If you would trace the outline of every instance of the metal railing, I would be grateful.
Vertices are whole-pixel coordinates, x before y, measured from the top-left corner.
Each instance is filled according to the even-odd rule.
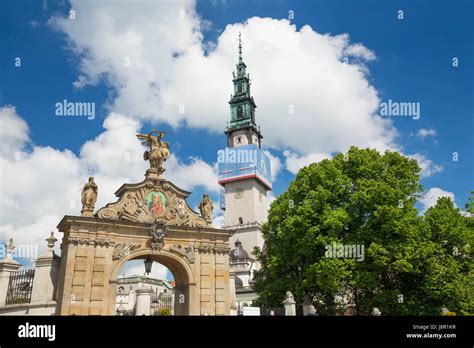
[[[25,269],[14,272],[10,274],[8,287],[6,300],[6,304],[15,304],[30,303],[34,277],[35,271],[34,269]]]
[[[154,315],[163,316],[172,315],[173,313],[173,296],[169,293],[161,293],[159,294],[152,294],[151,297],[151,304],[152,310]]]

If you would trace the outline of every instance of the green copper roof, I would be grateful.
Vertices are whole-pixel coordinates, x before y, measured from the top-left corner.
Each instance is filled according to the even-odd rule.
[[[255,113],[256,105],[250,91],[250,77],[246,70],[246,66],[243,60],[242,53],[242,42],[241,33],[239,33],[238,60],[236,65],[236,69],[233,73],[233,83],[234,89],[229,102],[230,106],[231,116],[226,130],[226,134],[231,131],[241,129],[247,129],[252,128],[260,137],[259,130],[255,122]]]

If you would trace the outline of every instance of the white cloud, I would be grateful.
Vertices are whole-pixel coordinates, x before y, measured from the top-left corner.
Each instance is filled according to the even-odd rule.
[[[29,138],[29,131],[27,123],[23,119],[16,117],[16,110],[14,106],[8,105],[0,108],[1,121],[0,126],[0,142],[2,146],[0,148],[0,154],[2,158],[16,159],[18,160],[22,154],[17,151],[25,145]]]
[[[2,170],[0,198],[0,221],[9,223],[0,228],[0,239],[6,239],[12,232],[31,226],[27,233],[41,242],[55,226],[46,227],[44,232],[34,228],[42,217],[76,214],[80,211],[80,191],[88,175],[94,175],[99,188],[97,207],[114,200],[113,193],[124,182],[136,182],[142,180],[146,164],[142,159],[143,149],[134,135],[140,128],[142,119],[155,123],[165,122],[175,127],[182,125],[220,132],[225,124],[221,116],[229,114],[227,102],[232,88],[231,75],[236,59],[238,31],[242,33],[244,44],[244,58],[253,81],[252,92],[258,106],[256,118],[263,130],[265,144],[274,149],[285,149],[286,168],[294,174],[304,165],[329,157],[329,153],[347,150],[348,146],[371,147],[381,150],[397,148],[395,141],[397,132],[390,120],[377,117],[379,101],[376,89],[368,82],[366,64],[375,58],[374,52],[359,43],[351,43],[347,34],[336,35],[320,34],[307,25],[298,30],[287,20],[252,17],[244,23],[229,24],[213,44],[202,42],[203,20],[197,15],[194,2],[143,2],[139,4],[84,1],[73,1],[72,6],[76,13],[75,20],[55,17],[49,23],[66,34],[69,47],[78,61],[79,75],[75,84],[78,89],[104,81],[116,91],[109,101],[110,114],[104,123],[105,130],[96,138],[85,143],[78,156],[67,150],[61,151],[48,147],[31,146],[28,135],[28,126],[16,113],[12,106],[0,109],[2,120],[0,162]],[[187,164],[173,156],[167,161],[165,177],[188,190],[200,185],[214,193],[218,192],[215,170],[201,159],[192,157]],[[442,167],[416,153],[425,177],[441,171]],[[276,156],[272,158],[273,176],[277,174],[281,164]],[[214,47],[208,54],[204,54],[204,47]],[[23,154],[19,161],[15,161],[15,154]],[[179,113],[180,106],[184,106],[185,112]],[[348,64],[343,61],[346,57],[351,58]],[[121,115],[133,115],[133,119]]]
[[[0,108],[0,124],[8,126],[8,131],[0,130],[0,142],[4,151],[0,152],[0,242],[13,237],[15,243],[37,243],[40,254],[46,247],[44,239],[49,236],[50,231],[56,230],[56,226],[64,214],[78,215],[81,209],[80,192],[89,175],[94,176],[99,188],[96,210],[108,203],[116,201],[114,193],[124,182],[141,182],[148,165],[143,159],[144,148],[135,136],[141,127],[140,122],[112,112],[103,123],[104,131],[94,139],[86,142],[82,147],[79,156],[68,150],[60,151],[50,147],[33,146],[28,136],[28,126],[12,107]],[[218,192],[217,178],[212,166],[197,158],[192,158],[189,164],[183,163],[173,155],[165,164],[166,171],[164,177],[189,191],[198,186],[202,186],[212,192]],[[14,153],[21,153],[20,157],[15,158]]]
[[[147,168],[147,164],[143,159],[143,154],[144,148],[136,137],[137,133],[141,127],[140,122],[112,112],[105,120],[103,124],[105,131],[99,134],[96,138],[85,143],[81,149],[80,156],[90,171],[101,173],[110,173],[117,177],[121,177],[133,175],[138,178],[143,175]]]
[[[287,20],[253,17],[243,23],[229,24],[214,43],[202,42],[202,19],[197,15],[194,2],[146,2],[139,5],[123,3],[119,6],[106,2],[71,1],[77,19],[55,18],[51,20],[53,26],[67,35],[69,45],[80,60],[78,85],[95,84],[104,78],[117,92],[115,98],[110,100],[110,110],[144,119],[151,119],[156,122],[165,122],[175,127],[184,124],[213,131],[220,132],[225,124],[221,116],[229,113],[227,101],[232,90],[231,73],[236,62],[238,32],[242,33],[244,48],[244,58],[253,81],[252,92],[258,105],[257,120],[264,132],[265,144],[275,149],[291,149],[303,155],[341,151],[352,145],[363,147],[374,147],[382,150],[393,147],[397,133],[390,120],[377,117],[379,101],[376,91],[366,78],[366,63],[374,59],[376,54],[360,43],[351,43],[348,34],[337,35],[321,34],[306,25],[299,30]],[[203,52],[205,47],[214,47],[207,55]],[[184,106],[186,112],[178,113],[180,105]],[[349,64],[343,63],[345,57],[352,58]],[[128,57],[131,64],[127,67],[124,62]]]
[[[437,134],[436,130],[432,128],[428,129],[422,128],[421,129],[420,128],[416,134],[416,136],[422,139],[427,138],[425,137],[431,136],[435,137]]]
[[[189,157],[189,164],[185,164],[180,161],[172,154],[166,162],[166,170],[165,175],[167,175],[167,179],[186,190],[190,190],[196,187],[200,186],[207,190],[208,193],[218,193],[219,191],[218,179],[213,167],[198,157]]]
[[[435,164],[434,162],[428,159],[423,155],[418,153],[414,153],[416,154],[405,155],[408,157],[417,160],[418,163],[421,169],[420,176],[423,178],[432,176],[432,175],[440,172],[444,169],[442,165]]]
[[[267,193],[267,206],[269,210],[271,204],[276,198],[276,197],[271,191]]]
[[[286,159],[286,166],[287,170],[293,174],[297,174],[300,169],[312,163],[318,162],[324,159],[330,159],[332,155],[321,153],[312,153],[308,155],[304,156],[299,155],[288,150],[285,150],[283,153]]]
[[[276,156],[275,156],[269,151],[264,151],[264,153],[268,156],[270,160],[271,174],[272,181],[276,180],[276,178],[279,173],[281,169],[281,163],[280,159]]]
[[[0,225],[0,241],[5,241],[11,238],[14,238],[14,244],[18,250],[26,246],[28,250],[33,250],[36,252],[24,258],[23,262],[28,263],[23,266],[32,267],[38,256],[40,256],[46,248],[47,242],[44,240],[49,237],[51,231],[54,231],[56,226],[60,220],[62,216],[58,215],[46,215],[38,218],[34,221],[30,223],[26,223],[16,227],[11,224]],[[58,255],[60,252],[60,237],[58,233],[55,233],[55,236],[58,240],[55,245],[55,251]]]
[[[353,44],[349,46],[344,50],[344,54],[348,56],[356,57],[360,57],[367,61],[368,61],[376,59],[375,53],[363,45],[359,43],[355,44]]]
[[[172,2],[144,3],[139,6],[123,3],[119,5],[105,2],[71,1],[77,15],[75,20],[56,17],[51,19],[50,25],[66,34],[69,46],[79,60],[80,74],[77,82],[80,87],[97,83],[103,78],[118,93],[108,102],[111,110],[157,123],[164,122],[176,127],[184,125],[220,133],[224,125],[222,115],[229,115],[227,101],[232,90],[231,74],[237,59],[237,33],[242,32],[244,58],[252,80],[252,92],[258,105],[256,119],[263,131],[265,145],[272,149],[289,151],[285,167],[294,174],[302,166],[330,153],[346,151],[350,146],[374,148],[382,152],[388,149],[402,151],[396,140],[398,133],[391,120],[377,116],[380,101],[376,91],[367,78],[367,64],[376,58],[375,53],[361,43],[351,43],[348,34],[333,35],[319,33],[307,25],[299,29],[287,20],[253,17],[244,22],[227,25],[215,42],[203,42],[203,26],[210,25],[197,14],[194,2]],[[422,177],[428,177],[444,169],[420,154],[413,154],[422,167]],[[272,157],[273,177],[277,175],[281,163]],[[432,136],[434,129],[419,131],[420,136]],[[179,113],[180,107],[184,107],[184,113]]]
[[[212,226],[215,228],[221,228],[224,226],[225,222],[225,215],[222,213],[220,213],[220,214],[214,217],[212,222]]]
[[[318,162],[324,159],[329,159],[332,157],[330,154],[320,153],[312,153],[308,155],[300,155],[285,149],[283,153],[286,159],[285,164],[287,170],[293,174],[297,174],[297,173],[301,168],[310,164]],[[428,177],[440,172],[444,169],[442,165],[435,164],[434,162],[428,159],[423,155],[419,153],[411,154],[404,156],[414,159],[418,162],[421,170],[419,175],[423,178]]]
[[[423,196],[419,199],[419,203],[423,206],[423,211],[425,211],[429,208],[435,205],[439,197],[447,197],[451,198],[452,201],[455,202],[455,197],[454,193],[442,190],[441,188],[434,187],[426,191]]]

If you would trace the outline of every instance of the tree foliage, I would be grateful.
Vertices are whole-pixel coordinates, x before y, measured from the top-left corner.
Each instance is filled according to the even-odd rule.
[[[264,250],[255,250],[262,267],[255,275],[255,288],[259,295],[259,303],[273,306],[280,305],[287,290],[293,292],[298,303],[305,301],[313,303],[320,314],[331,315],[349,310],[362,315],[368,314],[377,306],[383,314],[402,315],[439,314],[441,307],[463,314],[474,313],[472,264],[473,227],[469,218],[462,215],[448,198],[442,198],[422,216],[414,206],[422,190],[419,180],[419,167],[416,161],[389,150],[382,155],[375,150],[352,147],[346,155],[340,154],[332,159],[314,163],[301,169],[286,191],[273,202],[269,211],[268,223],[263,226]],[[352,257],[326,257],[327,245],[364,246],[363,260]]]

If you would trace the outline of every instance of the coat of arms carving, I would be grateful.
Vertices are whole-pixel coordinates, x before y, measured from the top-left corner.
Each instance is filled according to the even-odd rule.
[[[162,249],[165,243],[164,242],[164,238],[167,232],[167,227],[164,223],[155,221],[151,226],[150,231],[150,233],[152,237],[151,243],[151,247],[154,251],[158,251]]]

